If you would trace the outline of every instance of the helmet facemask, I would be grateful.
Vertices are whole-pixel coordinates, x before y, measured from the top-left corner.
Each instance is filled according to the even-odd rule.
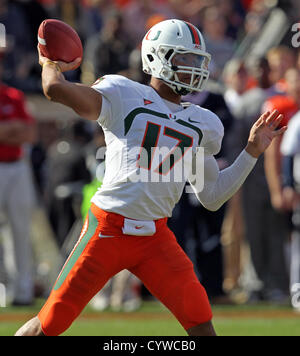
[[[175,48],[167,45],[160,45],[157,51],[157,55],[162,64],[161,69],[158,76],[179,95],[185,95],[193,91],[202,91],[209,77],[209,73],[208,66],[211,59],[209,53],[199,50],[193,51],[178,47]]]

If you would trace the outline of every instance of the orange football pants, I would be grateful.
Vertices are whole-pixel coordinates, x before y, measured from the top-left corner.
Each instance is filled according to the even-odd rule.
[[[44,335],[59,335],[68,329],[94,295],[106,284],[108,280],[123,269],[127,269],[139,278],[151,293],[161,301],[174,315],[186,330],[196,325],[210,321],[212,317],[211,309],[206,292],[195,275],[192,263],[177,242],[175,236],[167,226],[167,218],[156,220],[156,233],[151,236],[138,236],[124,235],[122,231],[124,217],[117,214],[104,211],[93,204],[91,208],[85,222],[79,239],[61,271],[56,281],[48,299],[38,315]]]

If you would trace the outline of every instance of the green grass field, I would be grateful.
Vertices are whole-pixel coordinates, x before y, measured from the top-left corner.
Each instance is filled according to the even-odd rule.
[[[106,311],[104,312],[96,312],[87,307],[83,313],[63,335],[70,336],[184,336],[186,334],[174,317],[160,304],[156,302],[144,302],[140,310],[131,313]],[[267,305],[249,306],[221,306],[213,307],[214,317],[214,325],[218,335],[223,336],[300,336],[300,314],[295,313],[292,309],[288,307]],[[13,335],[16,330],[26,321],[36,314],[40,308],[42,301],[34,307],[26,308],[0,308],[0,336],[6,336]]]

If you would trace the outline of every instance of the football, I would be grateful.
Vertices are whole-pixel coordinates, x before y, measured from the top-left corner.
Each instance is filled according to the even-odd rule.
[[[38,45],[42,55],[54,61],[61,61],[69,63],[73,61],[77,58],[83,56],[83,49],[81,41],[76,31],[70,26],[64,22],[58,20],[52,19],[47,19],[42,22],[39,27],[38,32]],[[77,67],[81,64],[79,63]]]

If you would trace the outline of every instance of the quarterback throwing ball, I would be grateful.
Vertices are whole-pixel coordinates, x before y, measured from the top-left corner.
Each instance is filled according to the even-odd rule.
[[[277,111],[264,113],[251,128],[247,145],[231,166],[220,172],[214,156],[220,149],[223,136],[223,126],[215,114],[196,105],[181,105],[181,96],[191,92],[203,90],[209,76],[208,67],[211,57],[207,52],[202,35],[195,25],[176,19],[161,22],[152,27],[143,39],[141,52],[144,71],[151,76],[149,87],[117,75],[106,75],[91,87],[66,81],[62,73],[76,67],[81,57],[70,63],[50,60],[39,54],[42,67],[42,81],[44,93],[50,100],[59,102],[71,108],[82,117],[97,121],[103,129],[107,147],[106,171],[102,187],[92,199],[92,205],[78,241],[60,273],[48,299],[38,315],[18,330],[16,335],[59,335],[68,328],[95,294],[103,287],[110,278],[123,269],[127,269],[137,276],[145,285],[174,315],[189,335],[215,335],[212,320],[212,314],[207,294],[195,275],[192,263],[177,243],[174,234],[167,228],[167,220],[180,197],[188,179],[201,203],[208,209],[216,210],[238,190],[254,166],[260,154],[264,152],[275,136],[281,135],[287,128],[276,130],[282,118]],[[200,188],[196,179],[186,174],[181,181],[175,173],[180,163],[191,167],[199,148],[202,148],[204,184]],[[141,177],[150,179],[135,179]]]

